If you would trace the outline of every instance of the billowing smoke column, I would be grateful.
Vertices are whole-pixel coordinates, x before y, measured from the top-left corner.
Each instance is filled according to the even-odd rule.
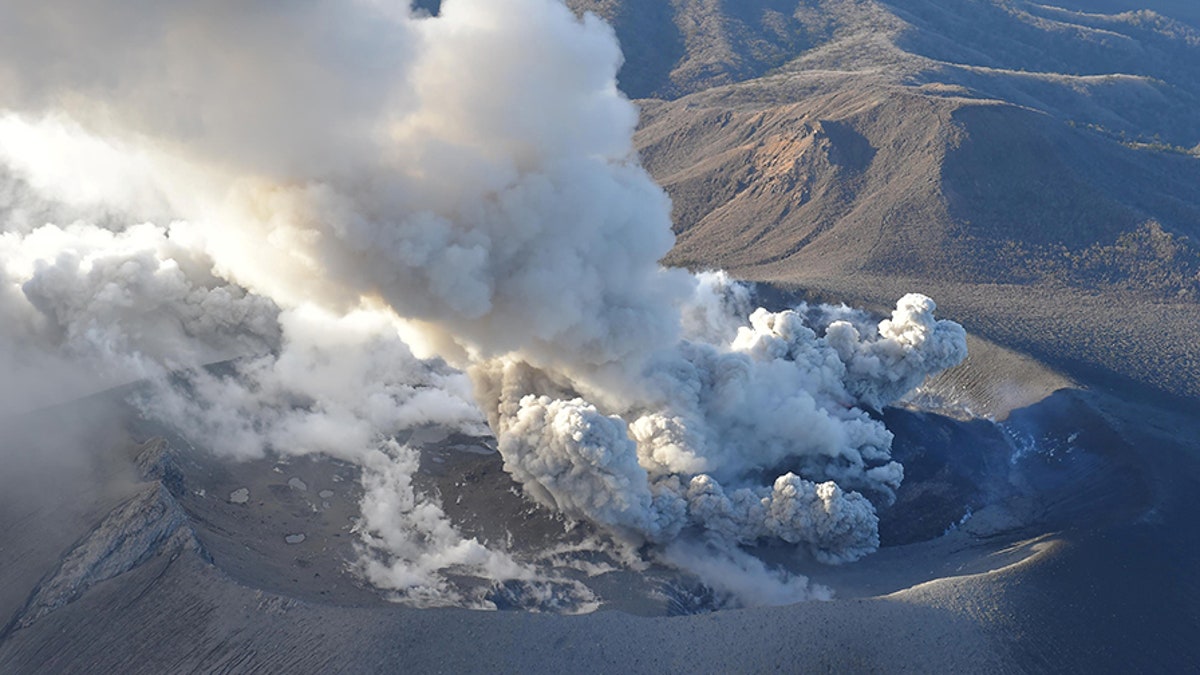
[[[828,562],[853,560],[878,548],[878,520],[873,505],[858,490],[872,492],[889,502],[904,476],[901,465],[890,460],[891,433],[858,406],[880,407],[896,400],[930,373],[959,363],[965,356],[965,335],[958,324],[933,320],[933,301],[916,294],[903,297],[891,319],[867,330],[844,320],[830,322],[820,337],[796,310],[773,313],[758,308],[730,341],[713,343],[692,336],[648,356],[636,383],[623,385],[621,396],[588,378],[572,379],[506,358],[472,367],[478,399],[485,404],[507,468],[533,498],[565,512],[653,542],[667,542],[692,529],[730,545],[776,539],[807,546],[818,559]],[[699,277],[696,293],[741,294],[744,288],[729,284],[724,275]],[[719,327],[707,326],[699,335],[719,335]]]
[[[259,354],[238,364],[235,378],[195,373],[187,390],[165,389],[143,406],[230,454],[323,451],[364,465],[367,576],[429,604],[449,593],[437,572],[449,566],[498,579],[532,580],[522,564],[456,534],[433,500],[413,490],[414,452],[390,440],[401,430],[425,423],[474,427],[486,416],[508,470],[530,498],[605,529],[622,542],[658,544],[664,560],[704,575],[738,569],[757,579],[768,573],[737,548],[766,539],[794,543],[829,563],[855,559],[878,547],[877,516],[865,494],[887,502],[902,480],[902,468],[890,459],[891,434],[862,408],[878,409],[966,355],[963,330],[933,317],[934,303],[920,295],[904,296],[892,317],[876,325],[851,310],[750,311],[748,289],[718,274],[696,276],[657,265],[672,244],[668,200],[637,162],[630,142],[637,111],[614,87],[621,56],[612,31],[592,15],[579,20],[555,0],[445,0],[437,18],[414,15],[406,7],[373,0],[274,2],[12,2],[0,11],[0,156],[8,167],[0,303],[15,320],[0,330],[13,363],[35,352],[65,372],[84,362],[133,379],[240,354]],[[399,338],[471,375],[472,395],[460,373],[416,360]],[[782,599],[809,597],[785,578],[764,587],[793,589]],[[165,225],[125,225],[147,217]]]

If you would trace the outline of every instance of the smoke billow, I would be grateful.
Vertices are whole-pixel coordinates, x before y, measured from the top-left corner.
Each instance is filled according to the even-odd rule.
[[[51,403],[66,390],[78,395],[98,386],[121,384],[135,378],[158,376],[170,368],[221,360],[249,352],[264,351],[279,340],[278,307],[267,298],[251,294],[211,273],[212,262],[205,254],[178,246],[163,228],[149,224],[132,225],[118,232],[78,222],[62,227],[50,223],[24,233],[8,228],[0,234],[0,304],[6,320],[0,330],[5,348],[0,353],[10,379],[0,400],[0,412],[13,412],[23,407]]]
[[[903,477],[902,467],[890,459],[891,433],[858,406],[879,407],[895,400],[930,373],[958,363],[965,357],[965,334],[957,324],[932,319],[933,302],[919,295],[903,297],[892,317],[868,332],[843,319],[830,323],[821,336],[807,326],[801,312],[756,310],[731,341],[717,344],[688,338],[648,355],[637,381],[614,391],[602,374],[572,378],[507,358],[472,367],[480,402],[495,402],[488,419],[498,435],[505,466],[533,498],[575,516],[606,525],[620,534],[659,543],[672,541],[687,531],[702,531],[710,542],[721,541],[728,547],[773,539],[806,546],[820,561],[833,562],[855,560],[878,547],[878,517],[863,491],[891,500]],[[745,289],[724,280],[725,290],[702,277],[709,291],[737,298]],[[719,328],[707,327],[699,335],[719,334]],[[693,318],[704,313],[688,307]]]
[[[446,0],[434,19],[375,1],[284,3],[17,2],[0,11],[0,157],[9,172],[0,272],[4,360],[39,364],[5,388],[6,400],[43,370],[99,370],[110,380],[157,377],[158,387],[139,401],[144,410],[227,454],[324,453],[357,462],[364,468],[363,574],[417,604],[488,604],[456,595],[441,575],[448,568],[502,581],[570,586],[457,532],[433,497],[415,489],[416,450],[395,442],[400,431],[430,424],[478,432],[485,422],[497,436],[506,469],[531,498],[694,573],[748,603],[822,597],[825,591],[767,568],[738,548],[764,541],[785,541],[827,563],[854,560],[878,548],[876,507],[892,498],[904,472],[890,457],[891,433],[870,414],[966,355],[962,327],[933,319],[934,302],[915,294],[902,298],[891,318],[878,323],[847,309],[752,310],[750,290],[720,274],[693,275],[657,264],[672,245],[668,199],[638,163],[630,143],[638,112],[614,87],[621,56],[611,29],[592,15],[578,19],[556,0]],[[244,355],[222,375],[198,369],[169,381],[166,372]]]

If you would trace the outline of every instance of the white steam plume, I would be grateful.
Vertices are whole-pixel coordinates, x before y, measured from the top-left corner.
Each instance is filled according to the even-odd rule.
[[[201,370],[186,374],[186,387],[170,386],[163,381],[138,398],[137,405],[152,416],[172,422],[186,437],[207,440],[217,451],[243,458],[258,457],[269,451],[282,455],[324,454],[358,463],[363,469],[362,519],[357,529],[365,547],[359,570],[374,584],[397,592],[397,598],[419,606],[458,605],[490,607],[490,601],[478,594],[466,596],[451,586],[439,572],[449,569],[487,579],[556,587],[546,600],[565,604],[547,608],[580,610],[592,606],[591,594],[573,582],[538,575],[533,567],[458,533],[434,497],[421,493],[412,482],[419,465],[419,451],[394,440],[403,431],[432,424],[472,434],[486,433],[482,418],[471,401],[468,378],[445,367],[418,361],[397,338],[393,321],[379,312],[358,312],[338,318],[312,308],[285,311],[280,317],[283,341],[278,353],[231,363],[232,373],[218,375]]]
[[[65,396],[79,396],[97,388],[162,374],[166,369],[220,360],[250,352],[266,351],[278,342],[277,305],[268,299],[248,293],[211,273],[212,262],[204,253],[180,247],[169,237],[167,229],[148,224],[134,225],[118,233],[81,222],[65,226],[45,225],[24,234],[6,226],[0,233],[0,307],[6,320],[0,326],[0,359],[9,378],[0,398],[0,414],[58,402]]]
[[[31,229],[25,207],[7,220],[4,244],[32,263],[5,263],[3,306],[19,306],[31,319],[4,336],[11,355],[27,344],[96,356],[133,378],[235,352],[264,355],[238,363],[235,376],[192,375],[188,387],[145,401],[147,409],[231,453],[324,452],[364,465],[366,541],[386,561],[364,565],[367,575],[425,605],[452,593],[438,577],[443,566],[464,566],[498,579],[532,579],[519,563],[456,534],[434,502],[412,491],[413,452],[392,440],[406,426],[479,424],[462,375],[417,361],[397,338],[403,332],[471,377],[474,398],[498,438],[506,468],[533,499],[606,529],[622,540],[662,545],[666,562],[722,550],[724,563],[687,566],[706,577],[733,566],[750,571],[737,547],[767,539],[793,543],[828,563],[856,559],[878,547],[877,516],[868,496],[887,502],[904,475],[890,456],[891,434],[861,407],[879,408],[966,355],[961,327],[932,318],[933,302],[906,295],[889,321],[806,321],[806,310],[750,314],[748,290],[722,276],[663,269],[657,262],[672,246],[668,200],[637,162],[630,143],[637,111],[614,87],[621,56],[611,29],[590,15],[578,20],[556,0],[445,0],[438,18],[418,18],[401,6],[365,0],[271,3],[15,2],[0,9],[0,110],[0,159],[64,213],[82,209],[104,214],[92,223]],[[110,226],[112,212],[170,220],[170,226]],[[83,253],[36,244],[56,237],[102,243]]]

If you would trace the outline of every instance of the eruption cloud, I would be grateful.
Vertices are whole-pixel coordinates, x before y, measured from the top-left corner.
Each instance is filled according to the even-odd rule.
[[[230,456],[322,452],[363,466],[362,574],[413,604],[488,606],[487,598],[461,596],[444,578],[446,568],[535,589],[554,608],[595,606],[585,588],[459,534],[433,497],[414,488],[418,451],[395,441],[402,431],[429,424],[496,435],[505,468],[530,498],[694,574],[742,603],[788,602],[828,593],[766,566],[739,548],[767,540],[791,543],[825,563],[852,561],[879,547],[876,504],[892,500],[904,472],[890,457],[891,433],[871,414],[967,354],[962,327],[934,319],[931,299],[908,294],[882,323],[847,308],[752,309],[750,289],[720,273],[694,274],[658,265],[673,243],[669,200],[639,164],[631,143],[638,111],[615,87],[621,57],[612,29],[593,16],[576,17],[556,0],[445,0],[436,18],[378,0],[269,3],[15,2],[0,9],[0,161],[3,165],[0,302],[5,314],[0,357],[15,372],[0,401],[8,413],[32,399],[19,393],[42,382],[41,402],[132,379],[154,378],[153,394],[138,398],[143,411]],[[229,372],[167,373],[239,356]]]

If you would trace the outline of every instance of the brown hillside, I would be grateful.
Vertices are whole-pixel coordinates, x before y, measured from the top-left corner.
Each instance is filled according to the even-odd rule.
[[[904,291],[923,290],[973,330],[1091,377],[1140,385],[1182,396],[1200,396],[1200,349],[1191,338],[1200,309],[1200,197],[1200,116],[1200,31],[1172,18],[1170,2],[1159,0],[1163,14],[1145,11],[1111,16],[1002,0],[921,0],[911,3],[837,0],[726,2],[633,2],[573,0],[572,6],[611,18],[628,54],[620,82],[640,100],[644,117],[635,141],[643,162],[672,196],[678,240],[666,263],[696,268],[723,267],[743,276],[882,306]]]

